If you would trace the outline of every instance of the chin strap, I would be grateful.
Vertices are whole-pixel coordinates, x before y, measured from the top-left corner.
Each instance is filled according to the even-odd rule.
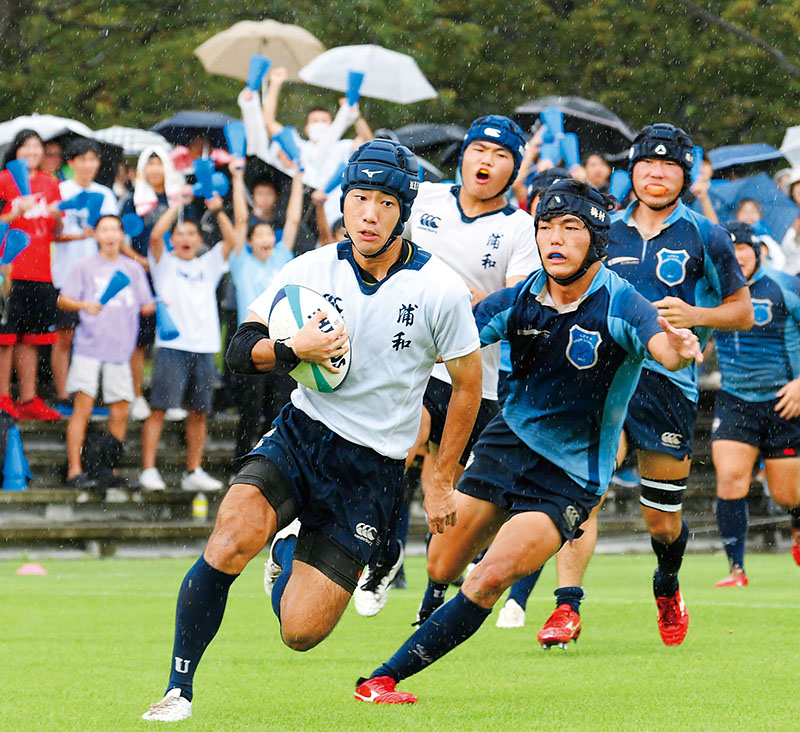
[[[588,270],[593,263],[599,260],[587,251],[587,255],[579,269],[571,275],[564,277],[557,277],[549,273],[546,268],[543,267],[546,275],[548,277],[561,286],[565,286],[571,284],[581,278]]]

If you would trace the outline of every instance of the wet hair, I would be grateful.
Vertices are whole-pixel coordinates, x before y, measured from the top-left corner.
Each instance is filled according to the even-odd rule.
[[[95,229],[103,219],[113,219],[117,221],[122,228],[122,223],[121,219],[118,215],[114,214],[102,214],[98,219],[95,225]]]
[[[268,177],[264,177],[256,180],[252,185],[252,190],[260,186],[267,186],[273,188],[277,194],[278,190],[278,186],[274,179]]]
[[[202,236],[202,233],[199,225],[197,221],[193,219],[185,219],[182,221],[176,221],[171,230],[174,233],[178,227],[182,225],[189,224],[195,227],[198,233]]]
[[[306,118],[311,114],[318,111],[326,113],[330,115],[330,111],[326,107],[317,105],[312,107],[308,109],[306,114]]]
[[[77,157],[90,152],[94,153],[98,158],[102,158],[100,146],[95,141],[85,138],[78,137],[69,142],[64,153],[64,160],[69,161]]]
[[[745,205],[749,203],[754,205],[760,214],[762,213],[762,208],[761,204],[758,200],[751,198],[742,198],[738,203],[736,209],[737,214]]]
[[[8,148],[2,162],[2,167],[5,168],[10,161],[16,159],[17,153],[20,147],[22,147],[27,140],[33,137],[37,138],[42,144],[44,147],[44,142],[39,134],[35,131],[31,129],[23,129],[18,131]]]
[[[266,221],[258,220],[253,223],[248,227],[248,231],[247,236],[248,240],[251,238],[255,231],[259,226],[269,226],[274,235],[275,229],[271,223]]]

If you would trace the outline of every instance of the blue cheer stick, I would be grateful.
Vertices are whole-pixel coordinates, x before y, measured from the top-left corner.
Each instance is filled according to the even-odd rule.
[[[301,155],[300,151],[295,138],[296,132],[294,128],[290,126],[284,126],[280,132],[276,134],[273,138],[280,146],[289,158],[292,161],[299,164]]]
[[[613,171],[610,179],[609,190],[609,194],[621,203],[626,199],[631,189],[631,178],[626,170],[617,169]]]
[[[168,341],[173,340],[179,336],[179,332],[169,313],[167,306],[163,301],[156,301],[156,321],[159,338],[164,341]]]
[[[242,122],[235,121],[225,125],[223,130],[229,151],[234,157],[245,158],[246,154],[247,144],[245,126]]]
[[[565,165],[569,169],[580,164],[579,140],[576,133],[566,133],[559,139],[560,153]]]
[[[544,128],[543,134],[541,139],[543,143],[555,142],[564,131],[563,112],[557,107],[547,107],[540,114],[540,119]]]
[[[121,221],[124,233],[129,237],[134,238],[140,235],[144,230],[144,220],[134,212],[128,212],[121,217]]]
[[[88,210],[88,226],[95,227],[101,215],[101,211],[104,201],[104,194],[97,192],[88,192],[86,207]]]
[[[342,182],[344,172],[347,166],[347,163],[342,163],[330,178],[324,189],[325,194],[331,194]]]
[[[193,168],[197,183],[193,185],[193,190],[194,194],[206,199],[212,198],[214,194],[213,175],[215,171],[215,163],[209,158],[200,158],[194,161]]]
[[[360,89],[364,80],[365,74],[357,71],[349,70],[348,73],[346,91],[345,96],[347,104],[351,106],[357,104],[360,98]]]
[[[131,280],[125,273],[120,270],[116,270],[113,274],[105,290],[99,299],[99,303],[104,306],[117,294],[123,289],[130,284]]]
[[[58,203],[58,208],[62,211],[70,209],[79,209],[86,208],[88,204],[88,198],[89,192],[84,190],[80,192],[73,197],[62,201]]]
[[[168,252],[174,251],[174,247],[171,242],[171,237],[172,235],[170,231],[168,231],[163,235],[163,239],[167,253]]]
[[[259,91],[263,82],[263,80],[271,65],[271,60],[267,57],[257,54],[250,56],[247,84],[247,88],[253,91]]]
[[[31,195],[30,178],[30,165],[26,159],[21,158],[9,161],[6,166],[12,176],[21,196],[27,196]]]
[[[8,427],[8,435],[3,468],[3,490],[21,491],[26,489],[28,481],[33,477],[31,473],[29,464],[25,456],[19,430],[14,424]]]
[[[16,258],[30,243],[30,235],[19,229],[10,229],[5,238],[5,246],[3,250],[2,256],[0,256],[0,265],[7,265],[12,263]]]
[[[692,183],[695,183],[700,177],[702,171],[703,155],[703,148],[698,145],[693,147],[693,163],[690,172],[690,179]]]
[[[227,176],[221,172],[214,172],[212,175],[212,186],[215,194],[223,197],[228,193],[230,186]]]
[[[542,159],[548,160],[552,162],[554,166],[557,165],[561,158],[561,153],[559,144],[556,142],[549,142],[541,145],[539,156]]]

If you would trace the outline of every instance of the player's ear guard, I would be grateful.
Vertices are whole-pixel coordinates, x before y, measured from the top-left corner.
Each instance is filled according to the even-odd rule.
[[[256,322],[244,322],[238,328],[231,340],[225,356],[226,363],[233,373],[240,374],[259,374],[263,372],[256,369],[252,361],[251,355],[253,348],[259,341],[269,338],[269,331],[266,325]]]

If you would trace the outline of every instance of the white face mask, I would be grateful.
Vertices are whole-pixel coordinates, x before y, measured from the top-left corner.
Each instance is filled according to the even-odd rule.
[[[314,143],[321,141],[327,134],[332,124],[325,122],[316,122],[308,125],[307,127],[308,139]]]

